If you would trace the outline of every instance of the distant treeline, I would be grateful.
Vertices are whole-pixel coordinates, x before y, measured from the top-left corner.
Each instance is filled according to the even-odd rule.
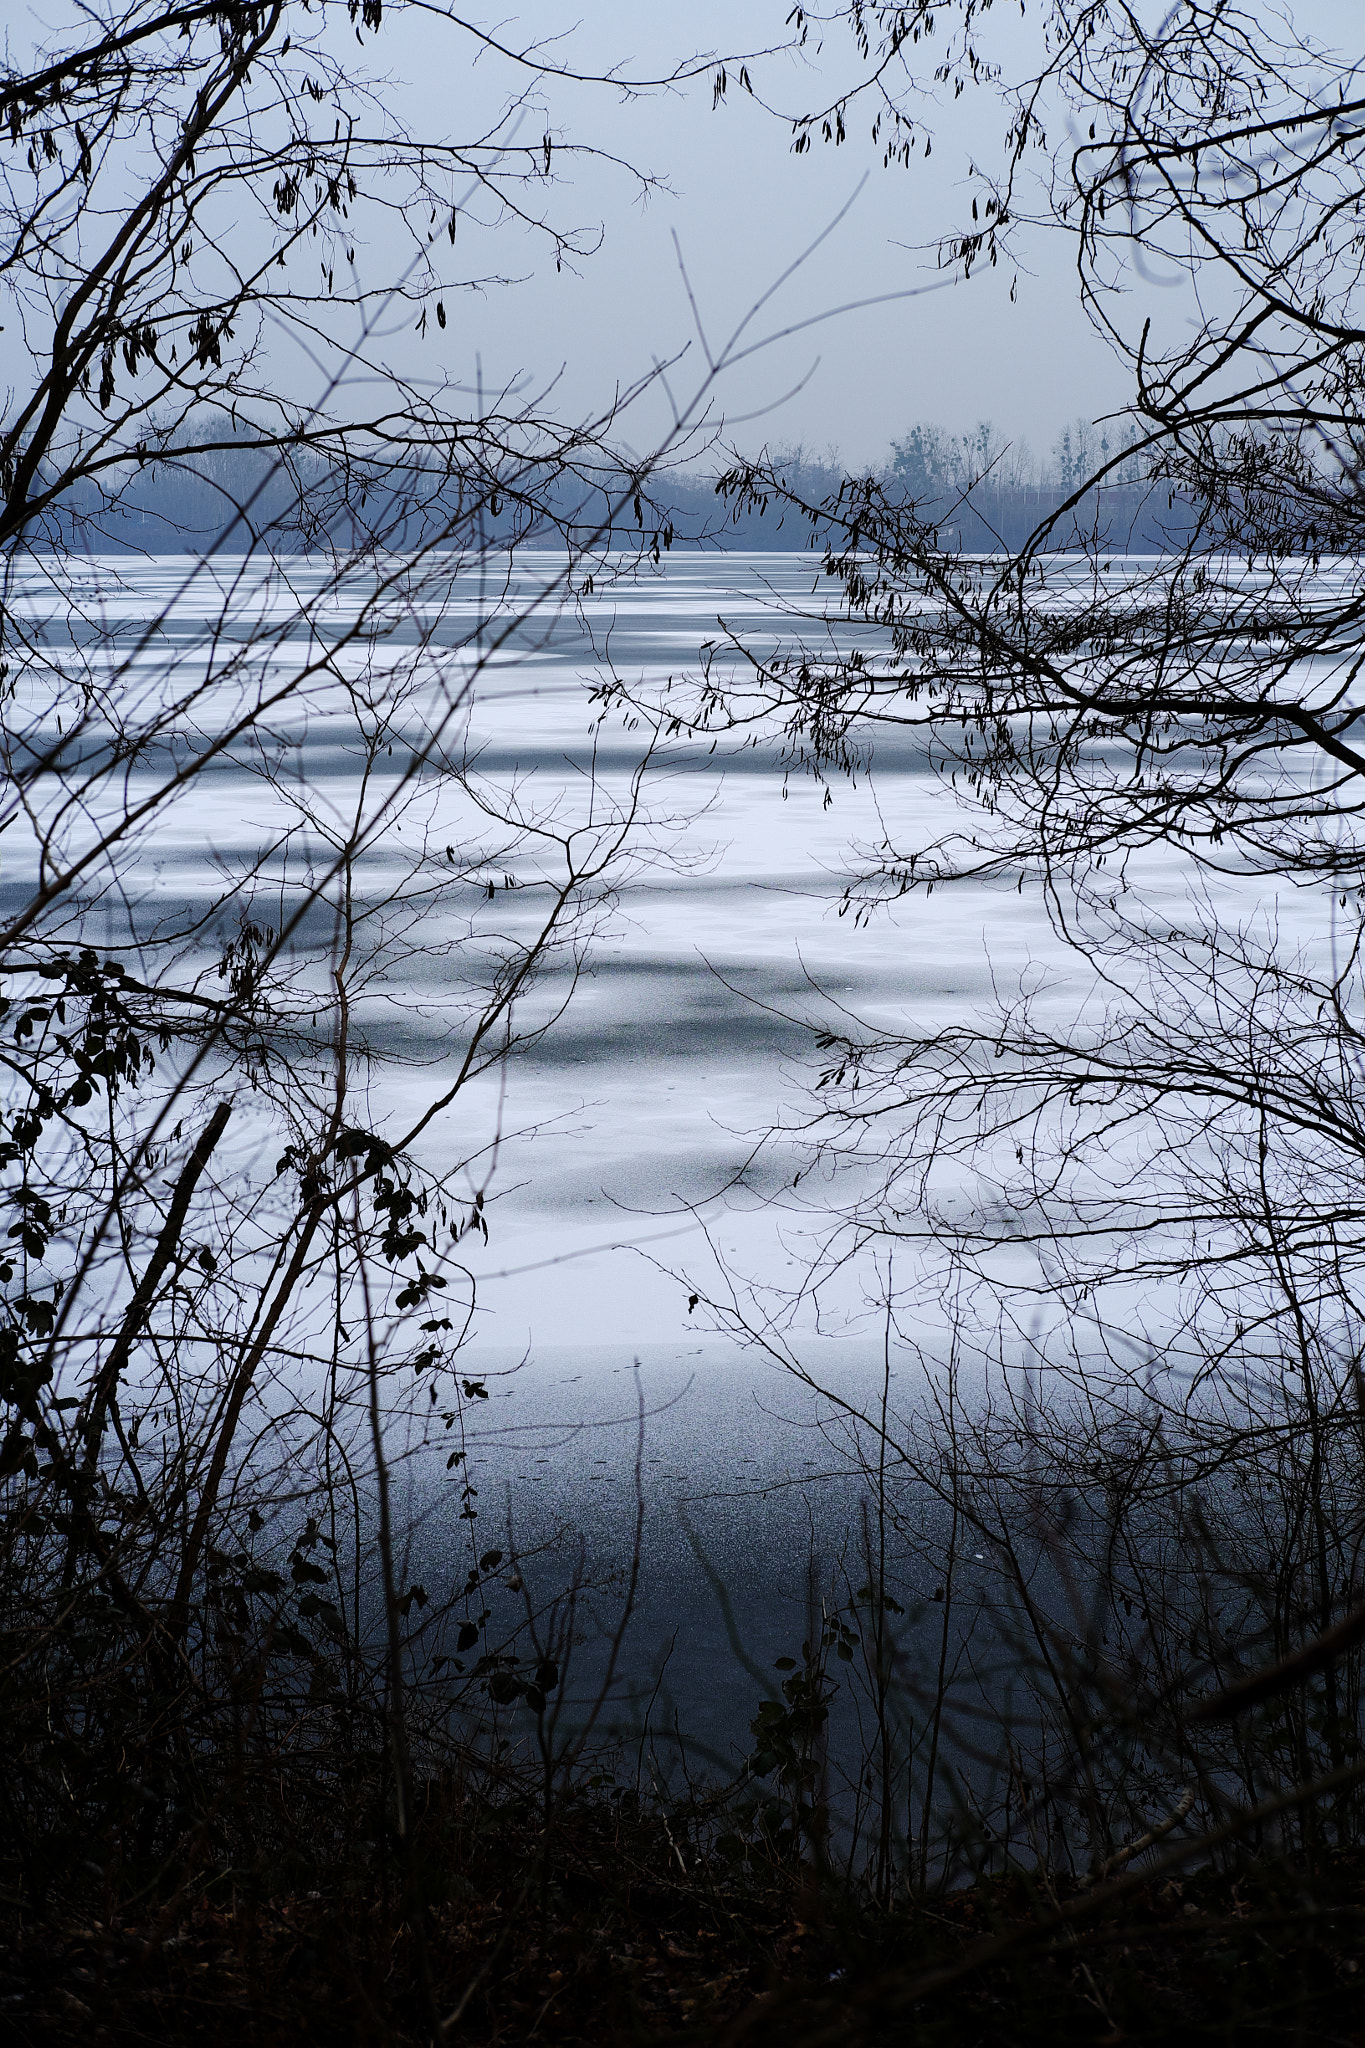
[[[185,445],[152,458],[104,499],[90,483],[59,508],[60,526],[80,530],[86,546],[151,553],[247,552],[261,535],[302,550],[321,544],[415,546],[444,526],[493,545],[603,534],[609,546],[687,546],[800,551],[822,549],[831,530],[785,503],[718,493],[716,474],[669,472],[636,485],[627,473],[549,477],[533,464],[495,478],[451,478],[418,467],[402,472],[358,463],[344,474],[304,451],[287,463],[248,447]],[[1064,550],[1098,542],[1124,552],[1161,551],[1188,539],[1196,513],[1166,486],[1143,478],[1137,462],[1080,419],[1059,436],[1049,463],[1036,462],[1026,442],[1006,443],[987,421],[961,435],[921,422],[892,447],[876,478],[889,495],[911,499],[944,547],[978,554],[1017,549],[1103,465],[1109,470],[1103,490],[1083,492],[1058,521],[1050,545]],[[816,457],[799,447],[773,456],[772,469],[801,501],[814,507],[835,499],[850,474],[834,456]]]

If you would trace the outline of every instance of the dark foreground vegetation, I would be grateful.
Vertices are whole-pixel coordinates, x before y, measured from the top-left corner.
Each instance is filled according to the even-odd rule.
[[[6,1910],[2,1986],[6,2037],[17,2042],[428,2042],[435,2038],[479,2041],[887,2042],[909,2038],[945,2043],[1342,2041],[1365,2039],[1358,1975],[1365,1950],[1365,1856],[1351,1850],[1309,1859],[1244,1855],[1223,1868],[1186,1860],[1088,1890],[1038,1874],[996,1878],[880,1907],[811,1867],[762,1861],[741,1872],[715,1848],[711,1826],[679,1804],[665,1814],[595,1789],[562,1800],[548,1829],[534,1790],[471,1784],[455,1772],[419,1786],[408,1878],[375,1838],[388,1789],[378,1756],[332,1788],[350,1809],[321,1827],[315,1804],[273,1816],[288,1838],[274,1864],[164,1869],[120,1904],[102,1887],[60,1885],[41,1914]]]
[[[424,1954],[373,1870],[342,1887],[332,1861],[309,1892],[203,1894],[155,1917],[105,1923],[78,1915],[11,1932],[3,1979],[9,2037],[17,2041],[222,2042],[427,2041],[431,2036],[418,1986],[425,1969],[455,2020],[451,2035],[474,2041],[840,2041],[1023,2042],[1358,2041],[1365,1871],[1345,1857],[1306,1891],[1300,1873],[1281,1867],[1141,1884],[1078,1920],[1052,1919],[1023,1885],[985,1884],[921,1908],[854,1921],[844,1902],[788,1881],[743,1888],[704,1868],[687,1883],[669,1871],[670,1847],[647,1822],[601,1811],[568,1819],[560,1846],[576,1897],[571,1909],[557,1890],[544,1914],[518,1903],[541,1851],[504,1815],[496,1853],[472,1860],[458,1828],[448,1842],[483,1897],[435,1902],[427,1913]]]
[[[837,1568],[812,1576],[807,1639],[755,1680],[753,1717],[730,1756],[701,1756],[664,1714],[628,1653],[635,1582],[488,1550],[447,1593],[394,1581],[382,1513],[354,1552],[324,1534],[348,1504],[324,1492],[300,1531],[279,1502],[248,1512],[242,1549],[212,1552],[174,1649],[172,1504],[148,1497],[142,1558],[125,1535],[118,1566],[35,1591],[46,1515],[56,1571],[70,1550],[70,1497],[50,1478],[12,1498],[7,1524],[3,1991],[10,2037],[25,2042],[589,2040],[1045,2042],[1057,2029],[1093,2042],[1361,2040],[1358,1965],[1365,1948],[1361,1614],[1350,1580],[1362,1538],[1360,1413],[1354,1403],[1314,1426],[1295,1388],[1277,1387],[1252,1411],[1205,1413],[1200,1431],[1149,1401],[1143,1418],[1016,1411],[955,1422],[953,1404],[900,1420],[875,1441],[861,1537]]]

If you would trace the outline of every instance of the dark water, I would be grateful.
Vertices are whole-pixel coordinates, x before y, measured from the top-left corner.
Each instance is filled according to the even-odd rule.
[[[539,1611],[580,1577],[586,1582],[575,1624],[583,1641],[563,1686],[564,1728],[596,1712],[598,1732],[620,1730],[626,1767],[671,1775],[680,1761],[703,1779],[731,1774],[755,1748],[750,1726],[761,1699],[778,1696],[777,1657],[801,1658],[803,1645],[837,1614],[862,1626],[850,1603],[868,1578],[867,1537],[876,1540],[875,1491],[844,1409],[753,1357],[695,1346],[545,1350],[505,1379],[489,1378],[490,1401],[476,1405],[468,1465],[478,1489],[476,1524],[460,1520],[455,1482],[439,1472],[447,1439],[406,1467],[407,1505],[417,1530],[405,1568],[430,1591],[459,1583],[479,1553],[501,1548],[488,1635],[522,1617],[528,1594]],[[895,1624],[904,1659],[927,1671],[942,1610],[932,1605],[932,1576],[893,1529],[888,1542],[889,1587],[905,1612]],[[847,1342],[810,1358],[820,1382],[850,1404],[876,1410],[884,1364],[880,1344]],[[859,1668],[832,1657],[831,1755],[842,1769],[862,1755]],[[937,1527],[934,1509],[894,1472],[888,1489],[893,1512],[918,1533]],[[967,1559],[960,1591],[968,1607],[986,1562]],[[618,1630],[615,1673],[609,1696],[598,1699]],[[914,1395],[907,1376],[891,1384],[893,1402]],[[524,1708],[509,1718],[511,1732],[530,1729]],[[638,1566],[632,1610],[626,1622],[632,1567]],[[515,1570],[527,1592],[506,1589]]]

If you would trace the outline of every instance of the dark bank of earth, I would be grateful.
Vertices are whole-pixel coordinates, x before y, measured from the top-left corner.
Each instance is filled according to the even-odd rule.
[[[1048,1925],[1089,1894],[1013,1877],[879,1912],[800,1868],[740,1869],[718,1857],[685,1868],[673,1834],[656,1818],[604,1801],[582,1802],[557,1817],[548,1882],[531,1813],[503,1812],[468,1838],[458,1875],[441,1884],[428,1875],[426,1911],[403,1914],[397,1882],[361,1874],[250,1889],[226,1874],[195,1892],[92,1917],[53,1901],[44,1918],[6,1908],[0,1971],[0,2037],[21,2047],[58,2042],[253,2044],[429,2043],[433,2002],[452,2042],[602,2044],[619,2042],[1020,2044],[1218,2042],[1365,2043],[1365,1855],[1326,1856],[1312,1868],[1247,1860],[1236,1874],[1207,1872],[1144,1880],[1076,1922]]]

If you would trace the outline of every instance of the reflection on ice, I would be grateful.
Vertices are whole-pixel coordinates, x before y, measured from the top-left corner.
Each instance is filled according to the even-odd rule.
[[[1062,1014],[1084,998],[1036,894],[976,885],[912,897],[863,928],[838,914],[848,845],[890,837],[902,848],[941,831],[951,800],[912,741],[881,741],[868,773],[826,790],[786,770],[774,744],[711,751],[680,736],[658,756],[648,788],[664,858],[629,875],[564,1016],[526,1055],[461,1098],[461,1151],[497,1143],[487,1241],[463,1245],[480,1287],[475,1346],[674,1342],[690,1328],[681,1269],[709,1271],[713,1247],[769,1280],[798,1269],[802,1231],[819,1228],[819,1185],[805,1182],[798,1216],[764,1206],[798,1171],[781,1145],[752,1157],[765,1128],[800,1117],[811,1081],[810,1030],[853,1017],[877,1027],[946,1025],[1032,974]],[[281,707],[271,781],[230,750],[130,857],[122,879],[145,935],[189,926],[224,872],[247,868],[281,828],[280,788],[292,777],[322,821],[355,806],[360,769],[328,661],[342,661],[348,676],[414,657],[413,743],[434,700],[454,706],[459,742],[492,784],[519,788],[540,811],[579,803],[590,770],[606,799],[624,800],[644,741],[622,718],[603,717],[593,692],[610,673],[645,688],[689,667],[720,617],[741,637],[783,637],[782,605],[808,596],[819,565],[808,556],[675,553],[655,573],[601,589],[580,607],[530,602],[562,569],[560,557],[525,553],[491,614],[476,577],[455,573],[395,602],[385,631],[339,646],[359,596],[328,589],[322,567],[300,559],[272,584],[233,583],[234,567],[177,560],[96,562],[58,591],[35,569],[18,601],[44,621],[54,663],[88,617],[115,624],[149,695],[171,662],[182,666],[227,596],[232,630],[268,684],[274,631],[295,673],[301,601],[322,593],[307,626],[329,650],[309,691]],[[363,1012],[376,1046],[395,1058],[375,1069],[373,1120],[410,1119],[441,1091],[444,1016],[473,960],[445,943],[480,891],[454,886],[422,903],[420,920],[375,968]],[[411,812],[376,835],[365,856],[373,888],[421,832],[438,848],[447,823],[416,777]],[[498,895],[496,930],[514,934],[536,913],[532,890]],[[526,997],[528,1015],[549,1015],[568,992],[563,966]],[[198,729],[165,733],[164,750],[205,748],[215,733],[213,704],[203,705]],[[1173,863],[1146,876],[1149,901],[1182,901],[1183,879]],[[368,770],[379,794],[408,771],[401,742]],[[16,831],[6,842],[5,892],[27,886],[24,844]],[[855,1283],[826,1295],[825,1313],[861,1306]],[[1311,930],[1317,909],[1301,895],[1280,912]],[[1248,915],[1257,892],[1226,882],[1227,898]],[[425,1139],[435,1161],[448,1141],[438,1120]],[[488,653],[519,605],[528,621]],[[132,778],[165,767],[147,758]]]

